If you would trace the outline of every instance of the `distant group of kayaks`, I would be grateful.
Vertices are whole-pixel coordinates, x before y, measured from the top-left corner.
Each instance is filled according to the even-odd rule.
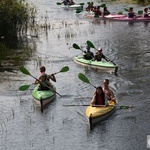
[[[105,16],[100,16],[96,19],[100,18],[98,19],[108,19],[114,21],[125,21],[140,22],[145,22],[145,21],[149,22],[150,20],[150,16],[148,17],[144,17],[141,15],[137,15],[136,17],[130,18],[129,18],[127,14],[110,14]],[[95,16],[93,12],[86,12],[84,16],[86,18],[95,18]]]
[[[79,13],[84,12],[84,17],[89,18],[110,19],[110,20],[119,21],[132,21],[137,22],[150,21],[150,6],[146,7],[142,10],[140,10],[136,13],[133,12],[133,8],[132,7],[128,9],[129,8],[124,8],[124,10],[128,13],[126,14],[121,13],[123,12],[114,13],[110,13],[107,9],[106,4],[104,3],[98,6],[93,6],[93,2],[87,2],[88,6],[87,8],[86,6],[85,12],[83,7],[84,5],[84,3],[77,4],[73,3],[72,5],[63,5],[63,7],[72,9],[76,9],[76,13]],[[59,3],[58,1],[57,5],[61,5],[63,3]],[[100,8],[103,8],[103,11],[100,10]],[[131,15],[127,15],[129,14],[131,13]]]

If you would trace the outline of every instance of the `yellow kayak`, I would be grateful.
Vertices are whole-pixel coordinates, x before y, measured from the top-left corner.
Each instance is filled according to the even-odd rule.
[[[93,129],[93,125],[105,119],[111,115],[112,114],[113,114],[116,108],[116,104],[112,101],[111,100],[108,104],[108,106],[103,105],[105,106],[100,105],[99,107],[99,105],[95,106],[97,105],[93,106],[88,106],[86,110],[86,116],[88,117],[90,125],[90,129],[92,130]]]

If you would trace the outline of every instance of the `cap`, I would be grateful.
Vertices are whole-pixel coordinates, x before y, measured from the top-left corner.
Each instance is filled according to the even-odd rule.
[[[102,48],[100,47],[99,46],[98,51],[102,51]]]

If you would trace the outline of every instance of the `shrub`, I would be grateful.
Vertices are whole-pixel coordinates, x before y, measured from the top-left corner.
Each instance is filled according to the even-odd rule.
[[[30,23],[34,24],[35,15],[36,11],[34,7],[29,6],[29,4],[24,2],[23,0],[0,0],[0,33],[0,37],[4,37],[9,35],[11,36],[15,36],[19,33],[24,32],[26,32],[28,27]]]

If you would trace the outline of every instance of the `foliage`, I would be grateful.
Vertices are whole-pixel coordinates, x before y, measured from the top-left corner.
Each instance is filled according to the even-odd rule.
[[[150,0],[137,0],[137,3],[140,4],[146,5],[150,4]]]
[[[4,37],[9,35],[14,36],[18,35],[17,34],[25,31],[26,32],[29,25],[31,22],[32,24],[34,23],[35,15],[36,11],[34,7],[29,6],[29,4],[24,2],[23,0],[0,0],[0,33],[0,37]]]

